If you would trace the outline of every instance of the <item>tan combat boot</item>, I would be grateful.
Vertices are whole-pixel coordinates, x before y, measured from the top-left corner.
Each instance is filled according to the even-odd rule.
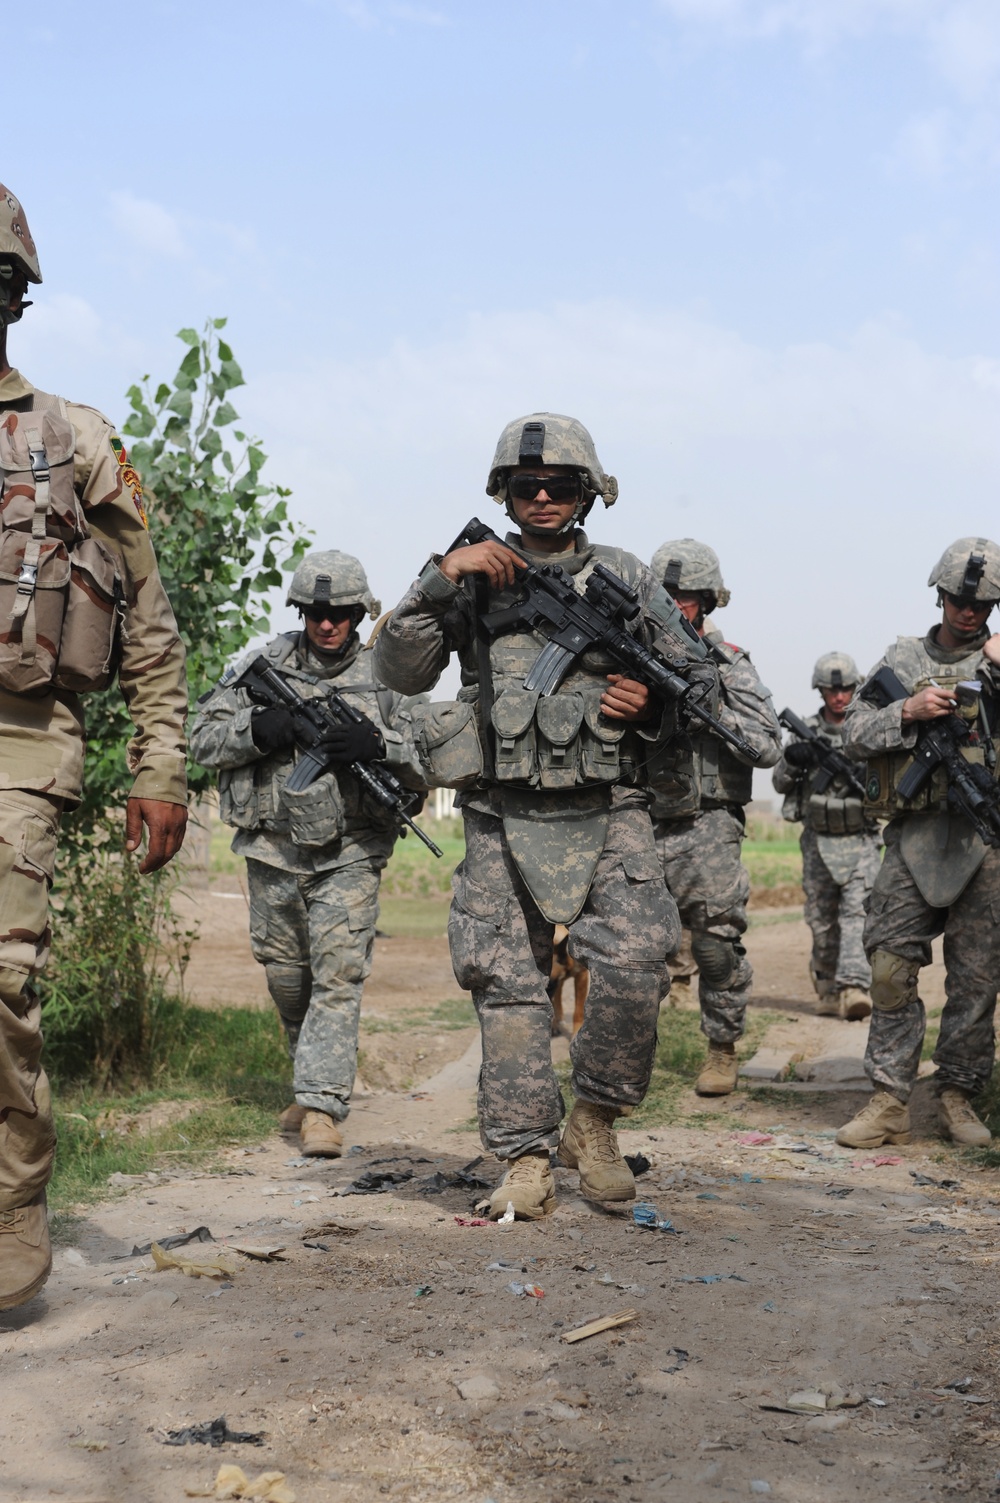
[[[738,1064],[734,1044],[710,1041],[707,1058],[696,1081],[694,1089],[700,1096],[715,1096],[729,1094],[737,1088]]]
[[[819,978],[813,975],[813,983],[817,996],[817,1002],[815,1011],[817,1016],[840,1016],[840,1008],[839,999],[835,991],[833,980]]]
[[[837,995],[839,1016],[846,1020],[861,1020],[866,1018],[873,1012],[868,993],[859,987],[850,986],[842,989]]]
[[[938,1095],[938,1115],[940,1125],[954,1143],[964,1146],[985,1147],[991,1143],[991,1132],[978,1117],[965,1094],[955,1087],[942,1087]]]
[[[42,1288],[51,1271],[52,1255],[47,1222],[45,1191],[26,1206],[0,1212],[0,1310],[10,1309],[28,1301]]]
[[[555,1203],[555,1187],[547,1151],[525,1154],[511,1161],[502,1181],[491,1195],[488,1213],[492,1219],[500,1219],[506,1212],[508,1203],[513,1205],[515,1218],[523,1220],[539,1219],[552,1211]]]
[[[619,1114],[616,1109],[577,1099],[564,1129],[558,1152],[559,1161],[568,1167],[577,1169],[580,1176],[580,1189],[585,1198],[601,1203],[634,1200],[636,1192],[634,1177],[621,1155],[612,1125]]]
[[[300,1131],[301,1151],[304,1156],[311,1157],[337,1158],[343,1155],[343,1140],[335,1122],[327,1113],[306,1109]]]
[[[279,1118],[279,1131],[285,1135],[295,1136],[299,1134],[307,1111],[296,1103],[292,1103],[281,1112]]]
[[[857,1149],[876,1148],[885,1144],[906,1144],[910,1142],[910,1119],[907,1105],[885,1091],[877,1091],[869,1102],[857,1113],[855,1117],[836,1133],[836,1142],[842,1146]]]

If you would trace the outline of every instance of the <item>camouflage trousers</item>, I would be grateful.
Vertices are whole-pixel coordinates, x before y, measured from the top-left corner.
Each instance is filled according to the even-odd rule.
[[[553,924],[542,915],[515,867],[499,817],[466,807],[464,814],[466,853],[455,874],[448,936],[457,983],[472,994],[481,1025],[483,1061],[479,1082],[479,1120],[483,1146],[504,1160],[555,1146],[565,1108],[551,1061],[551,1006],[546,988],[552,964]],[[571,926],[572,953],[591,973],[583,1025],[571,1043],[572,1089],[578,1097],[626,1112],[641,1102],[648,1088],[656,1048],[656,1024],[667,955],[680,937],[676,908],[662,881],[655,854],[650,819],[645,807],[611,809],[606,843],[581,912]]]
[[[656,845],[668,889],[676,901],[684,930],[690,930],[695,963],[700,940],[710,937],[725,941],[731,952],[732,968],[724,986],[714,985],[700,972],[698,980],[702,1030],[714,1042],[734,1042],[743,1035],[746,1005],[751,996],[753,972],[740,939],[747,929],[746,905],[749,897],[749,876],[740,859],[744,832],[743,821],[728,808],[704,809],[687,818],[657,821],[654,826]],[[677,973],[692,975],[692,969]]]
[[[4,791],[0,793],[0,1212],[27,1204],[45,1187],[51,1176],[56,1144],[48,1081],[40,1062],[42,1043],[41,1008],[29,982],[43,970],[49,954],[48,900],[56,852],[56,841],[61,803],[32,792]]]
[[[994,1015],[1000,978],[1000,850],[988,848],[983,864],[956,901],[945,909],[931,907],[923,898],[899,851],[899,824],[893,820],[884,831],[886,854],[872,891],[863,937],[869,958],[880,948],[926,967],[932,960],[932,940],[943,933],[946,996],[934,1058],[938,1086],[953,1086],[971,1095],[983,1089],[991,1077],[994,1061]],[[865,1063],[866,1072],[875,1086],[907,1101],[917,1076],[926,1022],[923,1002],[918,998],[891,1011],[876,1008],[872,1014]]]
[[[363,985],[370,971],[376,925],[381,868],[364,861],[310,875],[298,874],[248,858],[251,945],[255,958],[264,965],[269,992],[278,1009],[294,1064],[295,1101],[304,1108],[321,1111],[340,1121],[347,1117],[356,1072],[359,1016]]]
[[[871,971],[865,953],[863,935],[868,898],[880,868],[880,841],[878,836],[864,834],[818,838],[815,832],[806,827],[799,838],[803,862],[804,916],[812,934],[811,971],[814,981],[831,983],[830,989],[835,992],[854,986],[867,992],[871,983]],[[847,860],[827,865],[821,853],[822,840],[851,847]],[[857,862],[850,869],[856,846]]]

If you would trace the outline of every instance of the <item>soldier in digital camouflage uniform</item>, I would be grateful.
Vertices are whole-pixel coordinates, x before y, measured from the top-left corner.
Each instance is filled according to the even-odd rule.
[[[745,829],[745,805],[752,800],[752,764],[714,735],[690,734],[671,743],[657,764],[652,814],[657,848],[668,887],[678,905],[682,924],[691,934],[691,954],[698,968],[701,1027],[709,1041],[708,1056],[694,1086],[699,1095],[723,1095],[735,1090],[737,1079],[736,1041],[743,1035],[746,1006],[751,994],[753,971],[741,941],[746,929],[749,876],[740,859]],[[780,754],[780,730],[770,695],[745,651],[724,642],[718,630],[706,631],[706,613],[728,605],[730,593],[723,583],[718,556],[708,545],[689,538],[665,542],[653,556],[652,569],[689,623],[711,645],[719,666],[721,722],[744,737],[759,755],[758,766],[772,766]]]
[[[813,936],[810,972],[817,995],[817,1014],[855,1020],[867,1018],[872,1010],[868,995],[872,974],[864,951],[863,932],[868,899],[880,865],[881,838],[877,824],[845,779],[837,776],[823,788],[816,787],[821,768],[812,744],[792,737],[773,775],[773,787],[785,797],[782,814],[789,822],[802,822],[800,841],[803,863],[804,914]],[[856,665],[848,654],[833,651],[816,661],[811,686],[819,690],[824,705],[804,722],[836,751],[843,751],[845,714],[861,678]]]
[[[284,708],[255,706],[245,688],[230,686],[251,658],[230,670],[204,700],[191,734],[192,753],[201,764],[219,770],[220,818],[237,828],[232,851],[247,858],[252,953],[262,966],[293,1057],[296,1108],[282,1119],[299,1125],[303,1154],[335,1158],[343,1152],[339,1124],[348,1114],[356,1072],[359,1018],[363,984],[370,972],[381,876],[399,833],[396,819],[363,791],[347,764],[384,759],[401,782],[414,789],[422,788],[407,711],[377,677],[371,650],[360,642],[357,629],[365,614],[379,615],[363,567],[353,556],[333,550],[308,554],[295,571],[287,598],[303,615],[303,630],[280,634],[263,650],[271,665],[304,696],[321,698],[334,688],[368,719],[363,725],[341,724],[328,740],[335,767],[301,793],[284,788],[295,762],[293,714]]]
[[[187,814],[183,727],[187,705],[183,650],[146,529],[141,486],[120,440],[98,411],[39,392],[7,361],[7,331],[25,309],[28,284],[42,282],[37,254],[19,201],[0,185],[0,475],[4,496],[0,538],[0,609],[8,623],[0,647],[0,1232],[0,1310],[23,1303],[41,1288],[52,1265],[44,1193],[52,1172],[55,1138],[48,1083],[41,1065],[40,1005],[31,984],[46,963],[49,950],[48,904],[61,811],[80,803],[86,734],[79,692],[109,682],[117,662],[120,687],[136,731],[126,753],[134,782],[126,813],[126,848],[138,850],[145,824],[149,844],[139,869],[145,873],[162,867],[181,847]]]
[[[956,712],[956,692],[964,682],[979,685],[979,708],[970,708],[977,739],[961,747],[964,759],[985,766],[996,782],[1000,732],[1000,634],[990,635],[986,621],[1000,597],[1000,548],[987,538],[965,537],[949,546],[927,581],[936,588],[943,619],[922,638],[900,637],[887,651],[849,707],[845,722],[844,750],[857,759],[867,759],[866,784],[870,814],[890,817],[884,833],[886,853],[871,894],[863,941],[872,967],[872,1014],[865,1064],[876,1095],[836,1136],[845,1147],[864,1148],[909,1141],[908,1099],[918,1073],[925,1028],[925,1009],[918,993],[919,971],[931,961],[932,940],[943,933],[946,999],[934,1056],[940,1125],[955,1143],[986,1146],[991,1136],[969,1102],[990,1081],[994,1060],[994,1017],[1000,973],[1000,850],[986,846],[967,819],[947,802],[947,775],[941,768],[911,801],[896,791],[913,758],[921,725]],[[892,669],[911,695],[880,709],[870,679],[885,665]]]
[[[534,1219],[551,1210],[555,1198],[548,1151],[558,1143],[560,1161],[579,1170],[582,1193],[596,1201],[627,1201],[635,1196],[634,1180],[619,1151],[612,1123],[642,1101],[651,1075],[665,959],[680,935],[676,907],[663,885],[640,767],[676,727],[671,713],[652,703],[645,687],[615,671],[615,663],[596,651],[577,659],[556,693],[543,697],[522,685],[546,640],[536,633],[511,630],[488,643],[477,638],[476,616],[517,599],[520,556],[491,540],[433,557],[376,638],[376,659],[385,681],[411,694],[433,686],[454,651],[460,658],[463,685],[458,703],[431,707],[418,739],[428,780],[460,787],[467,853],[455,876],[449,935],[456,978],[474,996],[484,1041],[478,1112],[484,1146],[510,1165],[490,1201],[490,1215],[501,1216],[510,1202],[519,1218]],[[713,693],[716,677],[702,645],[684,632],[678,612],[647,568],[628,552],[591,543],[579,526],[599,494],[611,506],[618,486],[601,468],[589,432],[573,418],[540,412],[510,423],[501,436],[486,485],[519,530],[506,539],[536,563],[561,565],[580,592],[600,561],[636,588],[642,610],[629,629],[683,662]],[[559,1142],[564,1105],[551,1063],[548,981],[556,922],[571,924],[574,956],[589,967],[591,983],[583,1024],[571,1045],[575,1106]]]

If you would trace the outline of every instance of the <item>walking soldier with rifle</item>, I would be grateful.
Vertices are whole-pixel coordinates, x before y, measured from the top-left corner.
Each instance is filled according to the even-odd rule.
[[[1000,737],[1000,634],[990,635],[985,622],[1000,597],[1000,547],[986,538],[966,537],[949,546],[927,581],[937,589],[943,619],[923,638],[901,637],[889,648],[848,709],[844,729],[844,750],[855,759],[867,759],[866,808],[870,816],[890,818],[885,831],[886,854],[871,895],[863,939],[872,969],[872,1017],[865,1064],[876,1095],[836,1136],[845,1147],[866,1148],[910,1140],[908,1099],[917,1076],[925,1030],[925,1010],[918,993],[919,971],[930,963],[932,939],[943,933],[946,1000],[934,1055],[939,1118],[943,1130],[958,1144],[986,1146],[991,1136],[970,1103],[990,1080],[994,1059],[994,1014],[1000,977],[1000,796],[996,779]]]
[[[483,1144],[509,1166],[490,1202],[490,1215],[537,1219],[551,1210],[556,1196],[548,1155],[557,1144],[560,1162],[579,1171],[582,1194],[597,1202],[626,1202],[635,1196],[634,1179],[618,1148],[614,1121],[641,1103],[650,1082],[665,961],[680,937],[677,910],[663,883],[650,825],[646,765],[685,718],[713,720],[718,677],[705,648],[652,575],[630,552],[591,543],[581,526],[599,494],[607,507],[618,497],[616,480],[604,473],[587,429],[570,417],[541,412],[508,424],[500,438],[486,487],[518,528],[502,539],[474,519],[444,555],[435,555],[383,627],[374,646],[379,673],[394,688],[412,695],[432,687],[454,651],[462,664],[460,700],[431,708],[417,738],[427,781],[460,788],[467,852],[455,875],[449,934],[456,978],[474,996],[484,1041],[478,1106]],[[571,1046],[575,1105],[560,1139],[564,1105],[551,1063],[549,981],[555,923],[570,924],[573,955],[591,971],[585,1019]]]
[[[806,919],[813,937],[810,973],[818,999],[816,1013],[854,1020],[867,1018],[872,1010],[868,995],[871,973],[862,938],[868,897],[879,869],[881,844],[878,823],[865,807],[864,770],[848,760],[843,751],[844,719],[861,677],[854,660],[847,653],[829,652],[816,661],[811,686],[819,690],[823,703],[819,711],[804,721],[786,708],[778,718],[791,737],[772,776],[775,790],[785,796],[782,815],[789,822],[800,822]]]
[[[662,755],[652,813],[657,847],[667,885],[678,906],[683,926],[692,933],[691,951],[698,968],[701,1027],[709,1042],[708,1055],[694,1086],[699,1095],[725,1095],[737,1085],[736,1041],[743,1035],[746,1006],[751,994],[753,971],[741,940],[746,928],[750,878],[741,860],[746,805],[752,800],[752,761],[712,734],[693,732],[672,742]],[[652,570],[701,638],[709,642],[720,671],[720,719],[741,733],[756,751],[757,766],[773,766],[780,753],[780,731],[770,695],[745,651],[724,642],[720,633],[705,623],[707,613],[727,605],[731,594],[723,583],[718,555],[707,545],[687,537],[665,543],[653,555]]]
[[[361,644],[357,629],[364,616],[380,612],[360,562],[349,555],[332,550],[308,555],[295,570],[287,598],[303,615],[303,630],[282,634],[226,674],[205,697],[191,734],[192,754],[204,765],[219,770],[220,818],[237,829],[232,849],[247,858],[252,950],[263,966],[294,1063],[295,1106],[282,1115],[284,1127],[298,1126],[304,1155],[337,1158],[343,1150],[338,1124],[347,1116],[356,1072],[358,1024],[363,983],[370,971],[381,876],[411,802],[420,802],[421,783],[408,711],[376,677],[371,650]]]

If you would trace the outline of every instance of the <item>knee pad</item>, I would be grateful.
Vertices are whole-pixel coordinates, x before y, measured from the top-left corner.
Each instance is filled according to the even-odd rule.
[[[736,978],[740,959],[745,952],[744,947],[733,941],[702,933],[693,935],[691,947],[692,953],[701,974],[708,985],[717,990],[725,989]]]
[[[917,1000],[918,990],[919,963],[902,957],[886,950],[878,949],[871,955],[872,979],[870,994],[873,1007],[880,1011],[894,1011]]]
[[[306,967],[274,963],[268,963],[265,967],[268,989],[285,1025],[301,1025],[309,1005],[311,993],[312,979],[310,970]]]

